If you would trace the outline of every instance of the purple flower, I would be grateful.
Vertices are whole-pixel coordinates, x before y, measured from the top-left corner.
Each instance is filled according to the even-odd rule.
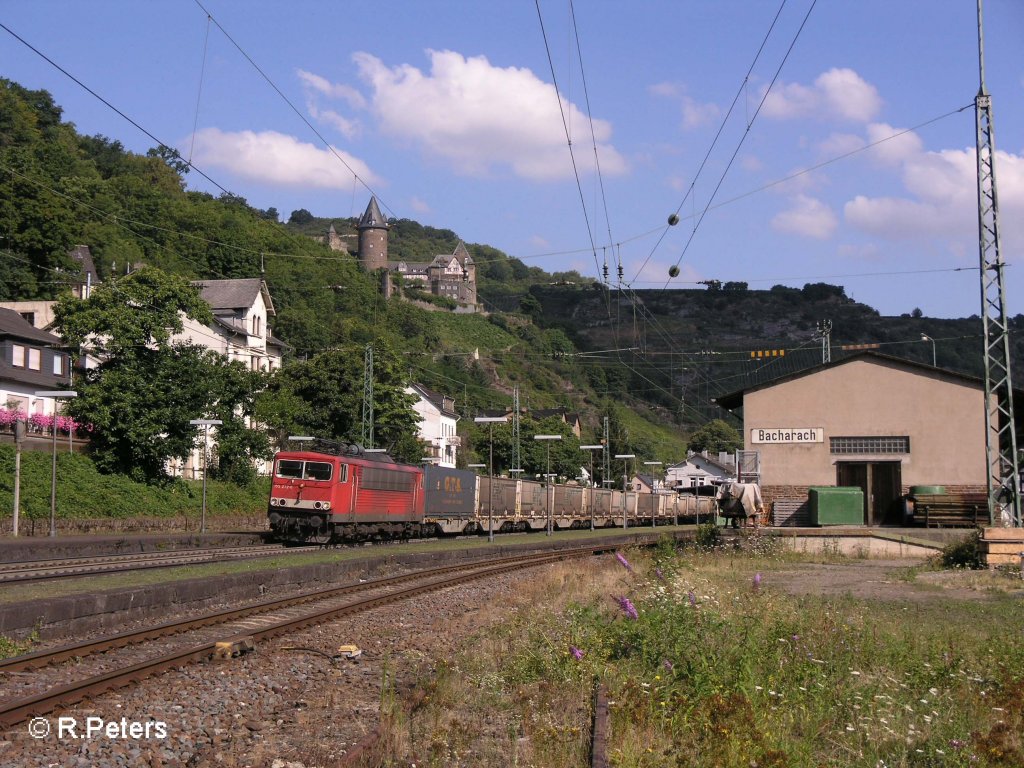
[[[623,596],[614,598],[623,612],[629,619],[636,620],[640,617],[637,610],[631,601],[628,597]]]
[[[633,572],[633,568],[625,557],[625,556],[618,552],[616,554],[616,558],[622,566],[628,570],[628,571]]]
[[[756,572],[752,580],[754,592],[758,591],[762,580],[762,576],[760,572]]]
[[[696,607],[697,601],[695,593],[691,589],[688,593],[688,597],[691,607]]]
[[[666,580],[665,579],[664,574],[660,568],[656,568],[655,570],[655,574],[658,579],[662,581]]]
[[[663,667],[666,672],[672,672],[674,668],[674,664],[668,659],[663,659]]]
[[[952,749],[957,750],[962,748],[964,744],[961,740],[957,739],[953,739],[949,741],[949,745]]]
[[[570,645],[569,650],[574,659],[579,660],[583,660],[584,652],[576,646]]]

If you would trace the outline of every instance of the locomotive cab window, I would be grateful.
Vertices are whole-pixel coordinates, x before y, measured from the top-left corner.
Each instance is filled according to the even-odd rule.
[[[323,481],[329,481],[332,476],[332,465],[328,462],[307,461],[282,459],[277,462],[277,477]]]
[[[282,477],[300,479],[302,478],[302,469],[303,461],[281,459],[277,463],[277,476]]]
[[[322,481],[330,481],[332,474],[332,465],[327,462],[317,462],[311,461],[305,463],[304,477],[307,479]]]
[[[348,480],[348,465],[344,464],[339,464],[338,481],[340,483],[346,483]]]

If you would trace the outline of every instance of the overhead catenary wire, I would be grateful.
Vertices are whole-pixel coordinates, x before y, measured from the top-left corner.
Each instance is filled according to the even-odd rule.
[[[554,91],[557,102],[568,147],[575,180],[595,264],[595,269],[599,270],[596,245],[588,213],[579,172],[572,146],[572,139],[562,99],[558,87],[552,55],[545,28],[539,0],[535,0],[535,6],[551,74]]]
[[[675,210],[674,214],[677,218],[688,198],[694,201],[694,193],[695,187],[729,120],[741,95],[745,93],[747,84],[760,57],[785,7],[787,0],[782,1],[740,85],[713,138],[711,143],[700,164],[689,187]],[[661,235],[636,273],[634,280],[640,275],[669,231],[669,226],[661,228]]]
[[[772,89],[803,31],[818,1],[812,0],[810,5],[787,50],[779,64],[755,111],[721,174],[718,181],[711,194],[706,205],[695,223],[678,259],[674,263],[677,268],[685,256],[701,224],[738,155],[748,136],[753,123],[757,118]]]
[[[379,204],[394,215],[394,211],[383,199],[337,151],[334,147],[305,116],[256,62],[242,46],[238,43],[226,29],[203,5],[199,0],[193,0],[196,4],[218,28],[227,39],[281,98],[288,106],[324,145],[327,149],[348,171],[358,183],[372,195],[377,198]]]
[[[179,157],[181,156],[175,149],[166,144],[144,127],[110,102],[26,40],[16,33],[2,22],[0,23],[1,28],[51,65],[109,108],[167,151]],[[226,195],[233,194],[202,170],[191,163],[182,159],[190,169],[194,170]]]

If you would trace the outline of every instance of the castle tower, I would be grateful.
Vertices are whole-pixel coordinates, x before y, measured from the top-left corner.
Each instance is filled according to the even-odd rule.
[[[364,271],[371,272],[387,267],[388,255],[388,232],[389,226],[386,219],[382,214],[374,195],[370,201],[366,210],[358,222],[358,256]]]

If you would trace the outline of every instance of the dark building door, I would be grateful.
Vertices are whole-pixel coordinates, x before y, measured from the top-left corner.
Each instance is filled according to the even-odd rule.
[[[903,518],[901,468],[900,461],[891,462],[837,462],[837,485],[847,487],[859,487],[864,494],[865,506],[865,520],[868,525],[901,525]]]

